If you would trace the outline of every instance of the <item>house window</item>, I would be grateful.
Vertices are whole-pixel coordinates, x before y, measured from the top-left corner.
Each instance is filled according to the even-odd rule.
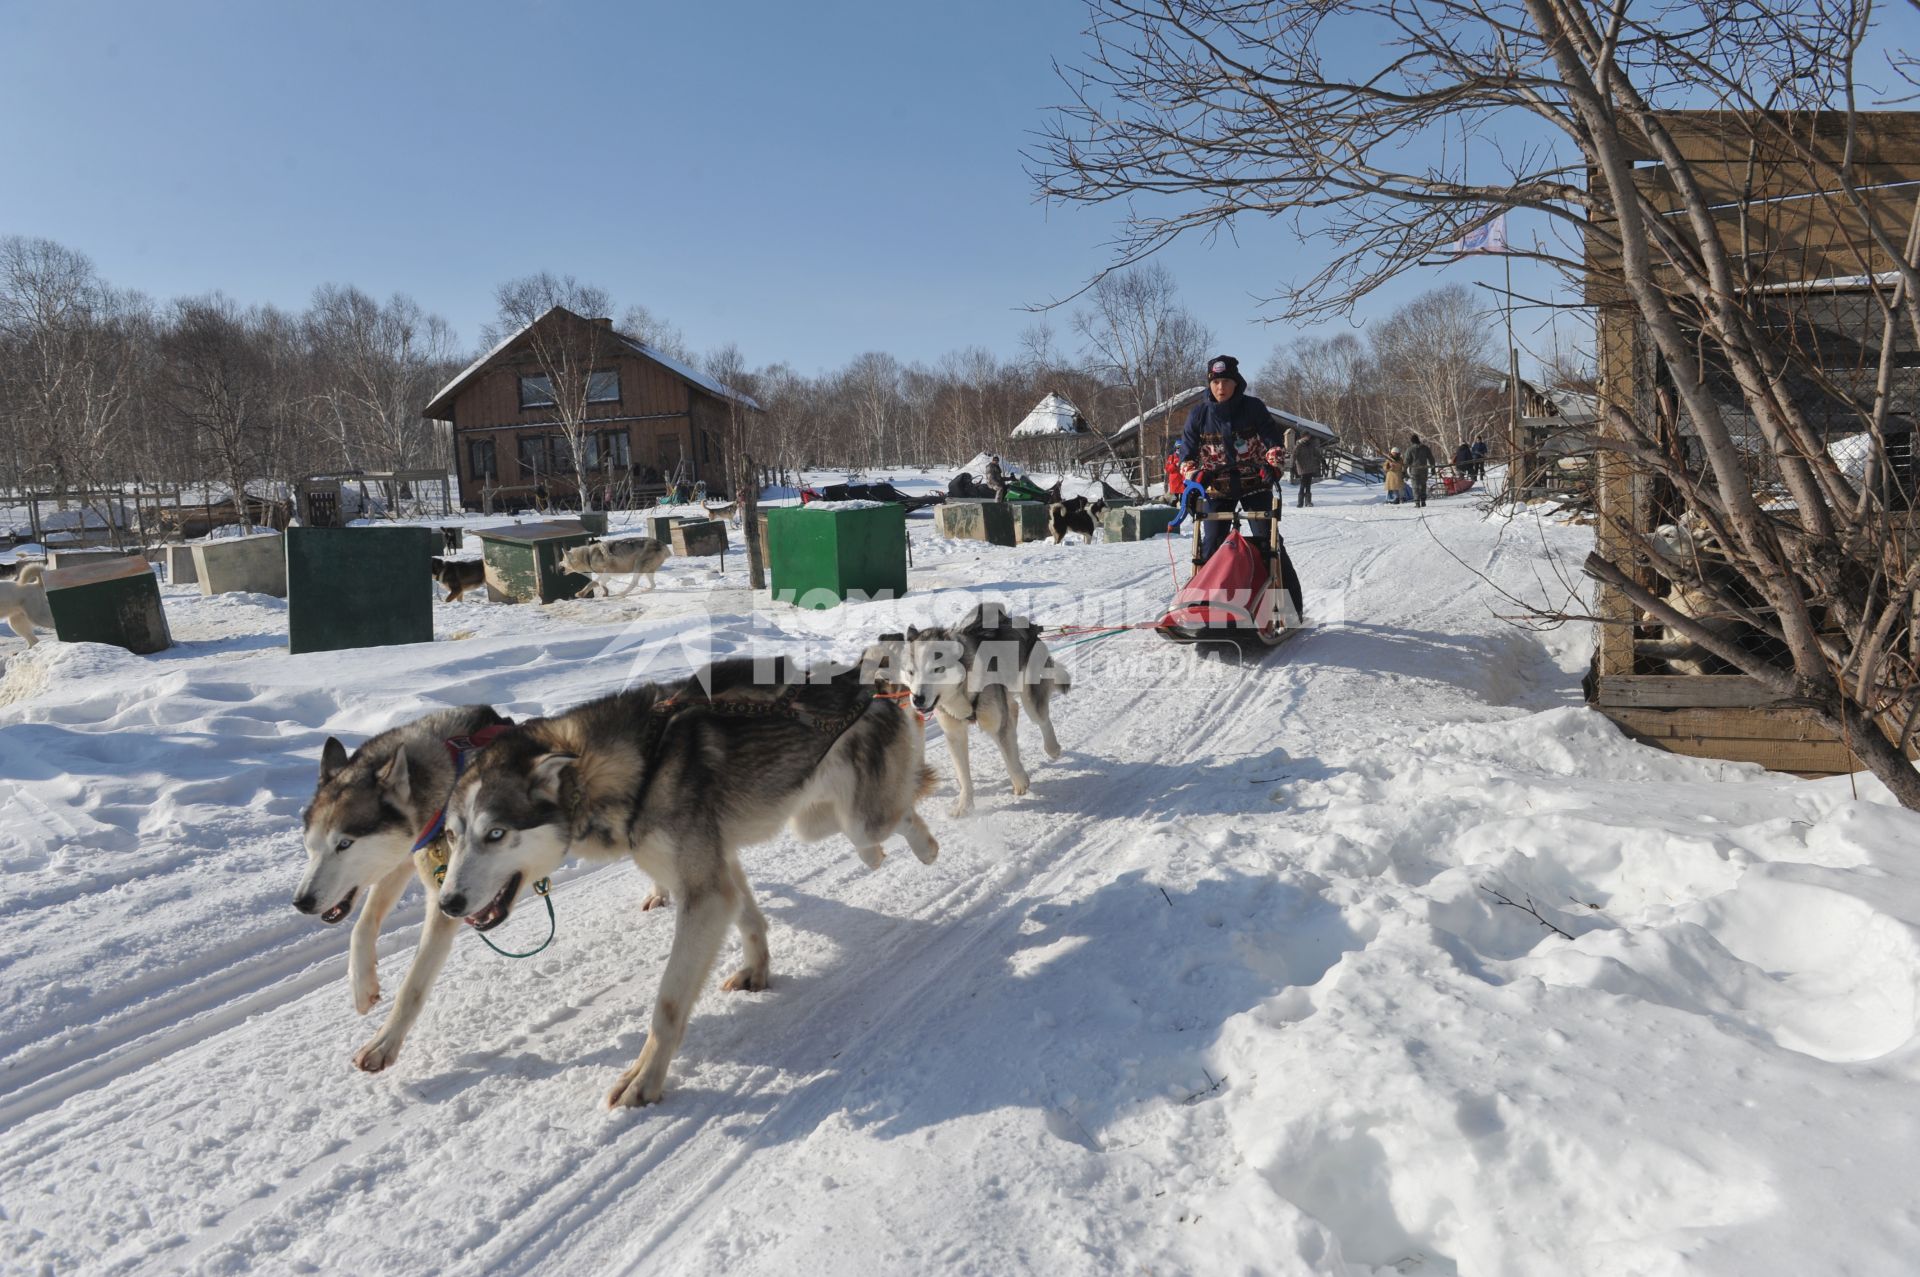
[[[594,371],[588,377],[587,402],[595,403],[620,402],[620,391],[619,374],[617,370]]]
[[[556,398],[552,378],[545,374],[522,375],[518,380],[519,390],[519,403],[522,410],[556,406]],[[616,403],[620,401],[620,381],[617,369],[591,372],[587,377],[586,403]]]
[[[589,467],[597,469],[606,466],[624,469],[630,465],[630,442],[628,432],[624,430],[600,432],[588,438]]]
[[[519,401],[521,409],[555,406],[555,401],[551,379],[545,375],[530,375],[519,377]]]
[[[547,437],[543,435],[521,435],[517,440],[518,458],[522,480],[533,481],[552,472],[547,455]]]
[[[470,440],[469,445],[469,473],[474,479],[487,480],[497,480],[498,476],[495,443],[491,440]]]

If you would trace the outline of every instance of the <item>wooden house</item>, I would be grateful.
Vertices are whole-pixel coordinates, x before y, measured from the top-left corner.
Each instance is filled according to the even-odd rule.
[[[1887,258],[1866,232],[1868,218],[1892,244],[1906,243],[1920,177],[1920,113],[1863,114],[1853,140],[1862,178],[1864,210],[1849,209],[1824,169],[1768,151],[1745,120],[1722,112],[1672,112],[1662,119],[1705,187],[1725,242],[1743,246],[1742,264],[1760,321],[1775,341],[1816,355],[1779,386],[1825,434],[1828,450],[1848,470],[1882,485],[1887,505],[1911,522],[1915,496],[1911,416],[1920,406],[1920,347],[1903,323],[1896,328],[1888,375],[1905,414],[1890,424],[1883,448],[1871,445],[1841,398],[1869,399],[1879,370],[1882,317],[1873,290],[1890,286]],[[1601,582],[1595,587],[1600,636],[1590,701],[1630,735],[1676,753],[1743,761],[1810,776],[1853,771],[1860,766],[1836,733],[1741,674],[1675,674],[1641,652],[1641,641],[1662,638],[1659,626],[1644,623],[1624,593]],[[1659,402],[1671,400],[1672,374],[1660,357],[1636,308],[1619,292],[1618,250],[1596,236],[1588,243],[1588,301],[1598,309],[1599,404],[1618,405],[1641,420],[1660,420]],[[1670,485],[1651,473],[1634,471],[1603,443],[1611,429],[1603,413],[1596,460],[1600,550],[1615,564],[1635,563],[1634,538],[1676,518]],[[1709,343],[1700,340],[1704,376],[1740,444],[1746,402]],[[1683,206],[1660,165],[1645,166],[1645,193],[1657,209],[1671,214]],[[1835,156],[1847,140],[1841,115],[1806,117],[1807,134]],[[1671,417],[1672,447],[1691,465],[1702,465],[1699,442],[1683,409]],[[1777,477],[1765,447],[1741,447],[1755,492],[1773,490]],[[1659,575],[1643,564],[1632,570],[1642,586],[1660,590]],[[1759,444],[1757,426],[1745,434]]]
[[[451,425],[460,506],[473,510],[551,503],[578,505],[576,470],[557,402],[571,383],[584,407],[581,432],[589,472],[590,504],[600,506],[664,493],[675,481],[705,481],[709,495],[723,495],[729,481],[724,448],[732,413],[761,410],[750,398],[614,328],[610,319],[584,317],[558,306],[508,337],[461,372],[432,398],[423,415]]]

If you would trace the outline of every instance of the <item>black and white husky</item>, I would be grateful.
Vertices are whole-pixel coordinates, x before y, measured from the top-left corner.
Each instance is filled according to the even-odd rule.
[[[901,650],[897,678],[911,689],[914,708],[937,719],[950,749],[959,793],[950,814],[960,816],[972,807],[973,791],[968,744],[968,728],[976,722],[996,743],[1005,761],[1015,795],[1026,794],[1031,780],[1020,759],[1017,732],[1018,711],[1023,704],[1040,729],[1047,758],[1056,759],[1062,754],[1050,716],[1051,697],[1071,690],[1067,671],[1055,664],[1041,636],[1043,628],[1024,618],[1010,616],[1001,603],[982,603],[959,626],[909,630]]]
[[[434,847],[415,850],[415,844],[432,825],[453,785],[461,751],[476,749],[511,725],[488,706],[468,706],[440,711],[379,734],[350,754],[338,739],[329,737],[323,747],[317,788],[303,815],[307,867],[292,901],[297,909],[332,925],[345,919],[364,892],[364,902],[350,940],[349,979],[354,1009],[364,1016],[379,999],[375,949],[382,923],[412,879],[418,877],[426,891],[429,907],[415,956],[387,1018],[373,1038],[354,1055],[357,1067],[378,1072],[395,1058],[445,960],[459,923],[435,907],[441,889],[434,875]]]
[[[789,819],[803,838],[843,831],[870,866],[879,863],[882,843],[899,831],[922,862],[932,862],[939,847],[913,807],[933,780],[923,761],[923,731],[901,701],[886,698],[856,669],[819,680],[798,669],[772,677],[753,660],[721,661],[682,685],[641,685],[523,725],[482,751],[456,783],[445,808],[450,857],[438,909],[484,931],[502,923],[531,887],[571,857],[631,860],[677,901],[676,928],[644,1048],[606,1096],[610,1105],[638,1106],[659,1101],[693,1008],[730,927],[739,930],[746,960],[722,984],[729,991],[766,989],[771,969],[766,926],[739,860],[740,848],[772,837]]]

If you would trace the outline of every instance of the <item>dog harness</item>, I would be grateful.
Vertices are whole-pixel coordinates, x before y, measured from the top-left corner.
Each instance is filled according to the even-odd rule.
[[[444,805],[434,816],[413,847],[413,854],[422,856],[436,883],[443,881],[450,861],[450,851],[445,838],[445,810]],[[454,765],[456,781],[466,769],[474,755],[515,726],[512,720],[504,720],[468,735],[447,739],[443,742]],[[514,958],[532,957],[550,945],[558,929],[551,894],[551,879],[543,878],[533,884],[531,890],[546,903],[550,926],[549,937],[534,949],[523,953],[508,951],[497,945],[483,932],[479,936],[487,946],[503,956]]]
[[[475,754],[516,725],[510,719],[500,723],[488,725],[471,734],[446,739],[443,743],[447,749],[454,767],[455,781],[463,774]],[[412,848],[413,853],[419,853],[440,840],[445,828],[445,806],[435,812],[427,827],[417,839]],[[442,845],[437,854],[429,853],[429,858],[443,875],[449,856]]]
[[[698,709],[739,717],[783,717],[812,726],[836,740],[865,712],[876,690],[869,684],[864,686],[867,696],[846,712],[829,718],[820,717],[795,704],[800,687],[790,685],[774,699],[733,699],[726,693],[703,700],[682,700],[677,694],[652,706],[652,713],[667,715]]]

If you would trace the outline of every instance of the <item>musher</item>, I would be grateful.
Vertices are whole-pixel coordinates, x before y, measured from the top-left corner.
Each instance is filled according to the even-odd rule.
[[[1234,357],[1221,355],[1209,360],[1207,371],[1209,396],[1193,407],[1176,451],[1182,461],[1182,472],[1205,489],[1207,513],[1228,513],[1240,507],[1251,516],[1270,514],[1272,507],[1272,485],[1285,465],[1284,436],[1263,401],[1246,393],[1247,384]],[[1204,524],[1200,563],[1209,560],[1226,538],[1232,522],[1209,520]],[[1279,551],[1282,580],[1297,612],[1303,613],[1301,587],[1283,545]],[[1248,540],[1268,556],[1270,536],[1267,518],[1250,517]]]

